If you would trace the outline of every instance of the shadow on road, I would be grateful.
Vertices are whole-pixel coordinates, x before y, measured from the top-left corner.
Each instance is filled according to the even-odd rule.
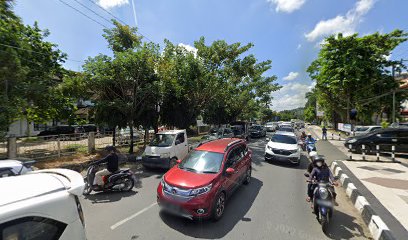
[[[300,164],[297,166],[287,161],[283,161],[273,160],[268,161],[267,163],[277,166],[282,167],[294,169],[301,169],[306,170],[310,162],[307,155],[306,154],[308,153],[302,153],[300,160]]]
[[[329,238],[337,240],[342,239],[350,239],[358,237],[361,238],[368,239],[372,239],[371,236],[366,236],[364,233],[363,229],[357,221],[356,223],[356,218],[345,213],[339,211],[335,211],[333,215],[333,217],[328,229],[327,235]]]
[[[132,190],[133,191],[125,192],[100,192],[84,196],[85,199],[87,200],[91,200],[92,204],[101,203],[107,203],[116,202],[122,199],[123,198],[130,197],[134,196],[137,192]]]
[[[224,215],[219,221],[215,223],[210,220],[196,221],[192,221],[160,212],[160,216],[165,224],[166,224],[173,229],[180,232],[185,235],[196,238],[212,239],[217,238],[222,238],[234,228],[239,221],[251,222],[251,218],[245,216],[251,207],[259,192],[263,185],[263,182],[253,177],[250,184],[246,186],[241,186],[230,198],[227,203]]]

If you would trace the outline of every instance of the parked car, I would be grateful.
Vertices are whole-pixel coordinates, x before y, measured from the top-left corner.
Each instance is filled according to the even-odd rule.
[[[212,140],[226,138],[232,138],[234,137],[234,133],[232,129],[228,128],[212,128],[214,129],[210,129],[209,134],[202,137],[203,140]]]
[[[238,121],[230,123],[231,127],[232,130],[235,138],[239,138],[244,139],[248,141],[249,139],[249,126],[248,122],[242,121]]]
[[[177,160],[185,158],[189,151],[188,140],[186,130],[166,130],[158,133],[154,136],[149,145],[146,146],[144,153],[142,157],[142,162],[143,166],[153,168],[152,167],[169,169],[170,168],[177,164]]]
[[[1,160],[0,163],[0,178],[25,174],[29,172],[33,171],[32,165],[36,163],[36,161],[32,160],[27,161],[11,160]]]
[[[48,129],[40,132],[37,136],[44,136],[44,139],[56,138],[57,136],[63,140],[79,140],[84,137],[85,137],[85,130],[84,128],[80,126],[60,125],[59,126],[55,126]]]
[[[130,144],[131,141],[129,140],[131,139],[130,134],[130,128],[128,127],[126,128],[117,130],[117,135],[115,140],[117,144],[122,145]],[[137,142],[141,140],[142,138],[142,136],[136,128],[134,128],[133,131],[133,142]]]
[[[97,133],[98,131],[98,129],[96,125],[92,124],[88,124],[80,126],[83,127],[84,131],[84,132],[89,133],[89,132],[93,132]]]
[[[273,132],[277,130],[278,126],[278,124],[274,122],[269,122],[265,124],[266,130],[268,132]]]
[[[200,145],[195,149],[183,160],[177,165],[170,169],[163,177],[157,189],[157,201],[162,210],[173,214],[191,219],[196,219],[211,218],[214,220],[218,220],[223,216],[225,208],[226,201],[238,187],[242,183],[249,184],[251,180],[251,173],[252,151],[249,150],[244,140],[240,139],[232,139],[228,138],[211,141]]]
[[[380,151],[386,151],[390,152],[392,150],[392,146],[395,146],[395,152],[401,152],[408,153],[408,128],[387,128],[385,129],[380,129],[374,132],[364,135],[354,137],[346,139],[344,144],[348,149],[351,145],[351,151],[362,152],[362,145],[365,145],[365,151],[368,153],[376,151],[376,145],[380,145]]]
[[[68,240],[75,239],[82,240],[86,239],[84,218],[80,202],[78,197],[82,194],[84,187],[83,177],[78,173],[74,171],[65,169],[50,169],[46,170],[36,171],[24,175],[4,178],[0,178],[0,239],[8,240],[21,239],[44,239],[55,240],[53,239]]]
[[[265,137],[266,135],[266,130],[263,126],[259,125],[252,125],[249,129],[250,137],[253,138]]]
[[[369,133],[373,132],[382,128],[381,126],[357,126],[355,127],[353,132],[354,136],[358,136],[365,135]]]
[[[265,160],[268,161],[276,160],[281,161],[288,161],[294,164],[299,165],[301,156],[301,148],[299,145],[298,140],[295,134],[291,132],[285,132],[277,131],[269,140],[265,148]]]

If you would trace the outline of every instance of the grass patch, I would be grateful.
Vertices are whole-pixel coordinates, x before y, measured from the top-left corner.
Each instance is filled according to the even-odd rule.
[[[65,145],[64,150],[65,150],[69,152],[86,153],[87,153],[88,149],[87,146],[80,144],[70,144],[66,146]]]
[[[28,137],[23,139],[22,138],[22,142],[27,143],[36,142],[40,140],[38,137]]]
[[[202,141],[202,137],[204,136],[194,136],[196,137],[192,137],[188,138],[189,143],[191,144],[192,143],[196,143]]]

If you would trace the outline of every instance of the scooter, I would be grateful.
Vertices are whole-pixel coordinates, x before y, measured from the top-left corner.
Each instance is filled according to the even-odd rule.
[[[134,173],[129,169],[121,169],[109,175],[103,177],[104,184],[103,187],[97,185],[93,185],[95,175],[98,169],[98,165],[91,164],[88,169],[85,177],[84,178],[85,186],[83,194],[86,195],[90,194],[93,191],[98,192],[121,191],[128,191],[132,190],[135,184]]]
[[[321,226],[324,233],[327,233],[328,226],[330,222],[333,215],[334,207],[334,201],[335,199],[334,194],[331,189],[334,185],[328,181],[320,181],[318,182],[315,180],[310,181],[308,179],[307,181],[315,185],[315,188],[313,192],[313,197],[312,201],[314,212]],[[307,173],[303,174],[307,177],[311,176]],[[334,179],[337,180],[337,178]]]
[[[306,149],[309,154],[311,151],[316,151],[316,149],[315,142],[306,141]]]

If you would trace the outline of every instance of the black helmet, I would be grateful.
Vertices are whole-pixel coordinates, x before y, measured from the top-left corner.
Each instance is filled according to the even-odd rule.
[[[319,162],[319,161],[324,163],[325,161],[325,159],[323,155],[318,155],[313,158],[313,163]]]
[[[112,151],[116,152],[116,148],[113,146],[107,146],[106,145],[105,150],[111,152]]]

